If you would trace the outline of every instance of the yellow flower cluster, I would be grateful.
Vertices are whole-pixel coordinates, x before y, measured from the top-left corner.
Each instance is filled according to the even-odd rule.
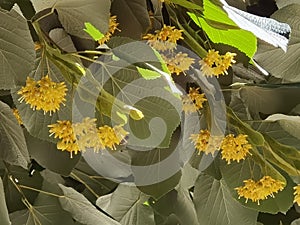
[[[300,207],[300,184],[299,184],[292,189],[296,190],[294,192],[294,197],[295,195],[294,199],[294,203],[297,203]]]
[[[67,88],[64,82],[58,83],[54,82],[50,79],[48,75],[37,81],[27,76],[26,85],[20,89],[17,93],[22,96],[18,99],[21,103],[25,100],[26,104],[29,104],[33,110],[43,110],[44,114],[50,111],[50,115],[60,109],[60,104],[64,105]]]
[[[238,194],[239,198],[244,197],[246,200],[246,204],[249,198],[253,202],[257,202],[259,206],[260,202],[260,200],[264,200],[268,198],[268,196],[270,196],[274,198],[274,193],[278,193],[278,191],[282,191],[284,189],[285,183],[281,181],[273,179],[273,178],[269,176],[265,176],[258,181],[251,180],[253,179],[244,180],[244,186],[242,186],[235,188]]]
[[[93,119],[86,117],[79,123],[74,123],[72,127],[75,135],[78,146],[81,151],[85,151],[88,148],[92,148],[96,153],[100,150],[105,148],[98,136],[98,130],[96,124],[96,120],[95,118]]]
[[[20,126],[21,124],[22,126],[23,122],[19,113],[18,109],[14,108],[13,111],[13,113],[19,124]]]
[[[236,55],[236,53],[227,52],[225,55],[220,55],[218,51],[213,50],[209,50],[206,57],[199,61],[199,63],[201,66],[201,70],[205,76],[214,76],[218,77],[221,75],[228,74],[227,70],[232,64],[236,62],[234,59]]]
[[[216,152],[215,151],[219,150],[221,141],[222,141],[222,137],[220,136],[211,136],[210,132],[207,130],[199,130],[201,131],[197,134],[192,134],[191,133],[190,138],[194,144],[196,149],[198,150],[198,154],[200,154],[202,152],[206,153],[204,154],[208,154],[211,153],[212,155]]]
[[[174,29],[176,28],[172,26],[168,26],[164,24],[162,29],[160,30],[155,31],[155,34],[148,34],[143,37],[143,39],[147,40],[147,43],[155,49],[159,51],[174,50],[172,49],[176,48],[176,44],[178,40],[183,39],[182,34],[183,31],[182,30]]]
[[[190,88],[189,90],[189,94],[187,95],[183,95],[182,97],[183,111],[187,113],[192,113],[203,108],[203,103],[207,101],[207,100],[204,93],[200,94],[199,92],[200,88]]]
[[[79,147],[76,142],[76,138],[74,132],[72,128],[72,123],[69,121],[66,120],[62,121],[58,121],[56,122],[58,123],[49,125],[47,126],[51,129],[49,131],[51,137],[54,133],[54,138],[57,138],[61,140],[59,142],[58,140],[57,147],[58,149],[63,151],[66,150],[70,152],[72,159],[72,155],[73,151],[76,155],[77,154],[79,150],[80,152]]]
[[[99,44],[101,45],[108,41],[114,33],[116,30],[121,31],[116,27],[120,24],[118,23],[117,22],[117,17],[115,16],[111,16],[109,20],[109,28],[105,35],[100,39],[98,41]]]
[[[194,62],[193,58],[188,57],[188,54],[181,52],[175,53],[173,50],[176,48],[178,40],[183,39],[182,34],[183,31],[177,29],[173,26],[168,26],[164,24],[162,29],[155,31],[155,34],[147,34],[142,38],[148,41],[146,42],[157,51],[161,52],[162,57],[166,63],[168,68],[171,73],[178,75],[182,72],[187,71]]]
[[[194,63],[194,59],[189,57],[188,58],[188,54],[180,52],[175,55],[170,57],[171,56],[162,55],[162,57],[167,65],[168,69],[169,69],[170,73],[178,75],[182,72],[185,74],[184,71],[185,71],[189,70],[190,66]]]
[[[221,146],[222,152],[221,150],[222,155],[222,159],[225,159],[230,165],[231,161],[235,161],[236,160],[238,162],[243,159],[249,154],[251,155],[251,153],[249,152],[252,148],[251,144],[248,143],[247,139],[247,135],[240,134],[236,137],[235,138],[233,134],[228,134],[223,140]]]
[[[54,138],[57,138],[61,140],[57,144],[57,148],[62,151],[66,150],[70,152],[71,158],[73,151],[76,155],[80,151],[84,151],[89,148],[91,148],[96,152],[105,149],[106,147],[115,150],[117,145],[121,144],[125,139],[128,134],[128,132],[123,129],[122,126],[108,127],[110,126],[105,125],[101,127],[97,128],[96,123],[96,119],[92,119],[87,117],[82,120],[82,122],[72,124],[71,122],[66,120],[62,121],[59,121],[55,124],[48,125],[50,134],[50,136],[54,134]]]

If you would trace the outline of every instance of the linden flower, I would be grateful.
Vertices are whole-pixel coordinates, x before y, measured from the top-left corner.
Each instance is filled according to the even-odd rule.
[[[70,121],[66,120],[62,121],[57,121],[57,123],[55,124],[48,125],[50,134],[49,136],[52,136],[54,133],[54,138],[59,138],[60,140],[57,144],[57,148],[62,151],[66,150],[70,152],[70,157],[72,158],[73,151],[76,155],[80,150],[78,145],[76,142],[76,138],[72,127],[72,123]]]
[[[20,115],[18,109],[15,108],[11,110],[13,110],[13,113],[15,117],[16,118],[18,123],[20,124],[18,125],[22,125],[23,123]]]
[[[155,49],[159,51],[163,51],[170,50],[174,49],[178,40],[183,39],[182,34],[183,31],[181,30],[175,29],[175,27],[171,26],[167,26],[164,24],[162,29],[160,30],[155,31],[155,34],[148,34],[143,37],[143,39],[147,40],[147,43]]]
[[[221,146],[222,152],[221,150],[222,158],[223,159],[225,159],[229,165],[231,162],[231,160],[234,161],[236,160],[238,163],[241,159],[242,160],[246,158],[247,154],[252,154],[249,152],[252,148],[251,144],[248,143],[247,139],[247,135],[244,135],[240,134],[236,137],[235,138],[233,134],[228,134],[223,140]]]
[[[268,198],[268,196],[270,196],[274,198],[274,193],[278,193],[278,192],[283,190],[285,185],[285,183],[279,180],[276,180],[269,176],[265,176],[258,181],[257,182],[251,179],[246,180],[242,181],[244,182],[244,186],[241,186],[234,189],[238,192],[239,200],[242,196],[246,199],[246,203],[247,203],[249,198],[253,202],[257,202],[259,206],[260,202],[260,200],[264,200]]]
[[[104,147],[107,147],[113,150],[116,150],[116,145],[120,145],[125,138],[128,134],[121,126],[116,126],[113,128],[109,126],[105,125],[103,126],[98,128],[98,137],[99,137],[101,142]]]
[[[216,152],[215,151],[219,150],[222,137],[220,136],[211,136],[210,132],[207,130],[199,130],[201,131],[197,134],[191,134],[189,139],[191,139],[194,143],[195,147],[198,151],[198,155],[200,155],[201,152],[205,152],[203,153],[208,154],[211,153],[212,155]]]
[[[236,55],[236,53],[232,53],[228,52],[224,55],[220,55],[218,51],[213,50],[209,50],[206,57],[199,61],[199,63],[201,66],[201,70],[205,76],[215,76],[219,77],[219,75],[221,75],[228,74],[227,70],[232,64],[236,62],[234,59]]]
[[[22,96],[18,99],[21,103],[25,100],[26,104],[29,104],[33,110],[43,110],[44,114],[50,111],[50,115],[60,109],[60,104],[64,105],[67,88],[64,82],[58,83],[54,82],[50,79],[48,75],[37,81],[27,76],[26,84],[24,88],[23,86],[17,93]]]
[[[207,100],[204,93],[202,94],[199,93],[200,88],[190,88],[189,90],[189,94],[185,96],[182,96],[182,103],[183,105],[182,110],[187,113],[192,113],[203,108],[203,103],[207,101]]]
[[[79,123],[74,123],[72,127],[75,135],[78,146],[81,151],[85,151],[87,147],[88,148],[93,148],[95,152],[97,152],[102,149],[104,149],[104,147],[101,142],[101,141],[98,136],[98,130],[96,126],[96,118],[92,119],[88,117],[86,117]]]
[[[197,108],[198,109],[202,109],[203,107],[203,103],[207,101],[206,97],[205,99],[205,95],[204,93],[200,94],[199,92],[200,88],[194,88],[190,87],[188,96],[193,100]]]
[[[198,110],[196,106],[193,102],[191,98],[187,95],[183,95],[182,97],[181,95],[182,105],[182,109],[185,113],[189,114],[190,113],[198,112],[196,111]]]
[[[116,27],[120,24],[118,23],[117,22],[117,17],[115,16],[111,16],[109,20],[109,28],[106,34],[102,38],[98,40],[98,43],[101,45],[108,41],[114,33],[116,30],[121,31]]]
[[[296,186],[292,188],[296,191],[294,191],[294,197],[295,195],[294,199],[294,203],[297,203],[300,207],[300,184],[299,184]]]
[[[174,73],[177,75],[178,75],[182,72],[189,70],[190,66],[194,63],[194,59],[189,57],[188,58],[188,54],[180,52],[174,56],[168,57],[164,55],[162,55],[163,58],[166,63],[170,73]]]

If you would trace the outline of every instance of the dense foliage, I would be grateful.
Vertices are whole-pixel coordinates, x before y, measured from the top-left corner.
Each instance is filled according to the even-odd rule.
[[[258,10],[252,7],[263,1],[250,1],[198,0],[50,0],[0,0],[0,174],[0,225],[61,225],[99,224],[154,225],[194,224],[199,225],[224,225],[299,224],[300,186],[300,151],[299,50],[300,5],[291,1],[271,1],[275,8],[271,13],[261,5]],[[254,13],[272,18],[260,17],[247,13],[247,9]]]

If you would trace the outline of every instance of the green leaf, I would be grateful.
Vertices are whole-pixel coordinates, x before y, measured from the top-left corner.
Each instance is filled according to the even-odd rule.
[[[96,205],[104,210],[123,225],[154,225],[154,218],[152,209],[148,206],[144,205],[143,203],[148,200],[149,197],[136,188],[133,184],[127,183],[121,183],[113,193],[109,195],[109,199],[108,203],[105,195],[97,199]],[[105,203],[105,205],[102,204]]]
[[[183,187],[177,186],[176,190],[172,190],[165,195],[161,198],[156,201],[150,199],[149,201],[151,206],[155,211],[157,218],[158,214],[164,222],[162,223],[155,222],[158,224],[202,224],[198,222],[198,221],[194,204],[190,196],[189,191],[182,188]],[[171,220],[175,219],[178,222],[169,223],[165,221],[170,221],[172,217],[176,217]]]
[[[283,22],[288,22],[292,29],[290,42],[288,47],[288,51],[285,53],[280,49],[271,48],[267,46],[261,45],[261,50],[256,54],[255,59],[257,63],[277,78],[283,79],[283,80],[291,82],[300,82],[299,73],[299,69],[300,62],[299,57],[300,41],[299,37],[300,31],[299,27],[300,17],[299,15],[300,11],[300,4],[291,4],[275,12],[272,16],[273,18]]]
[[[198,178],[195,185],[194,194],[194,201],[199,221],[204,224],[215,225],[234,225],[238,224],[249,225],[255,225],[257,220],[258,212],[244,207],[233,198],[228,187],[223,179],[217,180],[210,176],[209,175],[201,174]]]
[[[3,182],[4,186],[5,194],[7,205],[9,212],[13,212],[19,210],[25,209],[26,208],[22,200],[23,196],[22,197],[19,191],[18,191],[12,181],[16,182],[20,185],[22,185],[36,189],[40,190],[42,186],[43,182],[43,179],[40,173],[36,172],[31,175],[33,176],[30,176],[29,171],[26,170],[20,167],[12,166],[6,166],[6,171],[3,178]],[[30,203],[33,204],[39,193],[35,191],[30,190],[22,189],[22,191]]]
[[[71,34],[77,36],[84,38],[91,38],[84,30],[84,23],[88,22],[94,25],[99,30],[103,33],[106,33],[108,30],[108,22],[110,14],[110,10],[111,2],[108,0],[104,0],[100,1],[96,0],[87,0],[83,5],[81,0],[60,0],[54,5],[54,9],[56,9],[58,14],[59,19],[63,26],[66,31]]]
[[[29,161],[29,156],[24,136],[23,131],[13,114],[12,110],[9,106],[2,102],[0,102],[0,141],[1,149],[0,158],[5,161],[13,165],[17,165],[26,168]]]
[[[9,225],[11,224],[10,221],[8,213],[8,209],[7,209],[5,197],[3,183],[1,177],[0,180],[0,218],[1,224],[5,225]]]
[[[188,9],[202,10],[202,7],[192,2],[190,2],[186,0],[171,0],[172,3],[179,5]]]
[[[61,184],[59,184],[59,186],[63,192],[64,196],[60,198],[59,199],[60,202],[63,209],[71,213],[74,219],[75,219],[79,222],[88,225],[102,224],[105,225],[119,225],[121,224],[112,219],[96,209],[92,204],[92,203],[87,200],[84,196],[76,191],[72,188],[71,187],[67,187]]]
[[[64,29],[60,28],[56,28],[54,29],[53,29],[49,32],[49,36],[52,40],[53,41],[63,50],[67,52],[75,52],[77,51],[72,41],[71,37]]]
[[[228,106],[227,108],[227,112],[229,120],[229,121],[234,127],[240,131],[240,133],[248,135],[248,137],[251,141],[251,143],[256,144],[254,145],[260,146],[264,144],[264,139],[263,135],[255,130],[248,124],[240,120],[235,114]]]
[[[204,0],[204,18],[197,15],[193,13],[187,13],[191,18],[199,27],[203,29],[213,43],[221,43],[230,45],[238,49],[246,54],[249,58],[253,57],[256,51],[256,37],[250,32],[240,29],[237,26],[236,29],[232,29],[236,25],[228,16],[222,9],[212,3],[208,0]],[[219,29],[222,23],[225,29]],[[217,27],[210,25],[215,23]],[[226,29],[226,27],[231,28],[231,29]]]
[[[0,37],[0,65],[1,69],[0,74],[0,89],[9,89],[13,88],[17,85],[25,81],[27,77],[33,68],[35,56],[34,46],[26,20],[19,14],[15,10],[7,11],[0,9],[0,26],[1,30]]]
[[[169,148],[165,148],[161,149],[159,148],[149,149],[141,147],[141,148],[134,147],[133,150],[128,148],[129,153],[131,156],[131,167],[135,182],[135,183],[140,190],[146,194],[151,196],[156,199],[158,199],[173,189],[177,186],[181,178],[181,171],[182,163],[185,159],[185,155],[181,155],[179,152],[181,148],[181,142],[178,143],[180,136],[179,130],[176,130],[172,136],[172,139]]]
[[[282,128],[284,130],[289,134],[292,136],[293,136],[298,139],[300,139],[300,116],[293,116],[281,114],[274,114],[265,119],[268,121],[278,121],[279,124]]]
[[[271,166],[268,162],[259,160],[253,161],[251,156],[249,157],[239,163],[235,163],[227,164],[223,162],[220,169],[221,169],[222,176],[228,187],[233,197],[239,201],[243,205],[248,208],[254,209],[258,211],[263,212],[275,214],[279,212],[286,213],[293,204],[293,183],[290,178],[284,177],[288,183],[283,190],[275,194],[274,193],[275,198],[269,197],[265,200],[261,200],[259,205],[255,203],[250,200],[246,203],[244,198],[238,199],[237,191],[233,189],[244,185],[243,181],[249,179],[259,180],[265,175],[269,175],[275,179],[279,179],[282,180],[282,175]]]
[[[141,36],[146,32],[151,25],[147,7],[146,1],[134,0],[129,1],[127,0],[112,1],[111,14],[117,16],[117,21],[119,24],[118,28],[122,31],[118,34],[125,37],[129,37],[135,39],[140,40]]]
[[[241,97],[243,101],[247,107],[250,114],[254,119],[260,120],[268,115],[278,113],[278,112],[282,113],[287,114],[299,103],[298,99],[294,97],[300,95],[300,89],[299,85],[295,84],[268,84],[266,85],[244,86],[240,88],[239,92]]]
[[[281,144],[292,147],[298,149],[300,149],[300,147],[299,138],[298,138],[293,134],[291,134],[283,129],[280,124],[280,121],[276,121],[264,120],[261,122],[257,122],[253,123],[253,127],[260,132],[264,134],[266,134],[277,141]]]
[[[96,201],[97,197],[98,196],[102,196],[112,192],[116,188],[118,184],[110,180],[104,178],[102,174],[100,175],[93,170],[88,163],[82,159],[84,158],[81,158],[81,159],[74,170],[72,171],[71,176],[74,179],[83,183],[86,187],[90,187],[84,191],[85,195],[90,201]],[[114,171],[117,173],[120,171],[115,168],[114,167]],[[102,163],[101,161],[97,163]]]
[[[288,174],[292,176],[298,176],[298,175],[300,171],[300,151],[294,147],[281,144],[272,138],[267,135],[264,135],[265,139],[268,143],[269,147],[264,153],[265,156],[268,160],[269,161],[283,170]]]
[[[19,211],[14,212],[9,215],[12,221],[12,225],[18,225],[22,224],[27,225],[50,225],[59,224],[70,225],[74,225],[72,217],[69,213],[63,210],[60,204],[58,199],[60,190],[57,185],[51,184],[47,182],[44,182],[42,190],[45,192],[43,193],[39,193],[39,195],[30,209]],[[52,196],[44,193],[46,193],[57,195],[57,197]]]
[[[70,152],[66,151],[62,151],[57,149],[56,144],[49,142],[40,140],[40,139],[32,137],[27,131],[25,134],[27,144],[31,158],[37,160],[38,164],[45,168],[62,175],[67,176],[69,175],[78,162],[81,156],[80,154],[76,155],[73,155],[73,158],[70,158]]]
[[[105,36],[104,35],[104,34],[100,32],[97,28],[90,23],[88,22],[86,22],[85,25],[86,29],[83,30],[88,33],[95,41],[97,41]]]
[[[138,67],[137,66],[137,70],[146,80],[150,80],[155,79],[159,77],[161,77],[161,76],[158,72],[151,70],[146,69]]]

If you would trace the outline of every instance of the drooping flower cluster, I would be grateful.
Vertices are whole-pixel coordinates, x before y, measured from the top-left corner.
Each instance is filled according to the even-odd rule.
[[[19,113],[18,109],[14,108],[13,111],[13,113],[19,124],[20,126],[21,124],[22,126],[23,122]]]
[[[198,150],[198,154],[200,154],[202,152],[206,153],[204,154],[208,154],[211,153],[212,155],[216,152],[215,151],[219,150],[222,139],[222,137],[220,136],[211,136],[210,132],[207,130],[199,130],[201,131],[197,134],[192,134],[191,133],[190,138],[194,144],[196,149]]]
[[[172,54],[170,58],[170,56],[162,55],[162,57],[167,65],[168,68],[171,74],[173,74],[180,75],[180,74],[182,71],[185,75],[185,71],[189,70],[190,66],[194,63],[194,59],[187,56],[189,54],[180,52],[176,54]]]
[[[206,57],[199,61],[199,63],[201,66],[201,70],[205,76],[214,76],[218,77],[221,75],[228,74],[227,70],[232,64],[236,62],[234,59],[236,55],[236,53],[227,52],[225,55],[220,55],[218,51],[213,50],[209,50]]]
[[[114,16],[111,16],[109,20],[109,28],[105,35],[100,39],[98,41],[99,44],[101,45],[108,41],[114,33],[117,30],[121,31],[117,28],[119,24],[118,22],[117,24],[117,18],[114,14]]]
[[[260,202],[260,200],[264,200],[268,198],[268,196],[270,196],[274,198],[274,193],[278,193],[278,192],[283,190],[285,185],[285,183],[279,180],[276,180],[269,176],[265,176],[260,179],[261,180],[255,181],[251,179],[245,180],[244,181],[244,186],[242,186],[235,188],[240,199],[242,197],[246,199],[246,204],[249,198],[253,202],[257,202],[259,206]]]
[[[229,165],[232,161],[230,160],[239,162],[241,160],[245,159],[245,158],[248,154],[252,154],[249,152],[252,148],[251,144],[248,143],[247,139],[247,135],[240,134],[236,137],[235,138],[233,134],[228,134],[223,140],[221,146],[222,152],[221,150],[222,158],[223,159],[225,159]]]
[[[193,88],[191,87],[188,94],[182,96],[183,111],[187,113],[192,113],[203,108],[203,103],[207,101],[207,100],[204,93],[200,94],[200,88]]]
[[[50,115],[60,109],[60,104],[64,105],[67,88],[64,82],[57,83],[52,81],[48,75],[37,81],[27,76],[26,85],[20,89],[17,93],[22,96],[18,99],[21,103],[25,100],[26,104],[29,104],[33,110],[43,110],[44,114],[50,111]]]
[[[155,31],[155,34],[148,34],[143,37],[147,42],[153,48],[161,53],[162,57],[166,63],[170,73],[178,75],[183,72],[187,71],[194,62],[194,59],[189,57],[188,54],[181,52],[173,52],[176,48],[178,40],[183,39],[182,34],[183,30],[179,30],[172,26],[163,25],[163,29]]]
[[[294,192],[294,203],[297,203],[300,207],[300,184],[299,184],[292,189],[296,190]]]
[[[119,126],[110,127],[106,125],[97,128],[96,123],[96,119],[92,119],[87,117],[82,120],[82,122],[74,123],[72,124],[69,120],[59,121],[55,124],[48,125],[49,128],[50,136],[54,134],[54,138],[60,139],[57,144],[57,148],[62,151],[66,150],[70,152],[72,158],[73,151],[76,155],[80,151],[84,151],[90,148],[97,152],[106,148],[114,150],[116,149],[116,145],[120,145],[125,139],[128,134],[128,132],[124,130],[122,126],[118,125]]]
[[[94,149],[95,152],[99,152],[98,151],[105,148],[103,144],[98,136],[98,130],[96,124],[96,120],[95,118],[93,119],[86,117],[79,123],[74,123],[72,127],[74,131],[75,136],[78,146],[81,151],[85,151],[86,148],[90,148]]]
[[[56,138],[60,139],[57,143],[57,149],[64,151],[69,151],[72,159],[72,157],[73,151],[76,155],[80,150],[78,145],[76,142],[76,138],[72,127],[72,123],[70,121],[66,120],[62,121],[58,121],[56,122],[58,123],[49,125],[47,126],[50,128],[49,132],[51,137],[54,133],[54,138]]]
[[[182,30],[175,29],[175,27],[173,26],[168,26],[164,24],[162,29],[160,30],[155,31],[155,34],[148,34],[143,37],[143,39],[147,40],[147,43],[151,46],[158,51],[164,51],[171,50],[175,49],[177,44],[176,44],[178,40],[183,39],[182,34]]]

